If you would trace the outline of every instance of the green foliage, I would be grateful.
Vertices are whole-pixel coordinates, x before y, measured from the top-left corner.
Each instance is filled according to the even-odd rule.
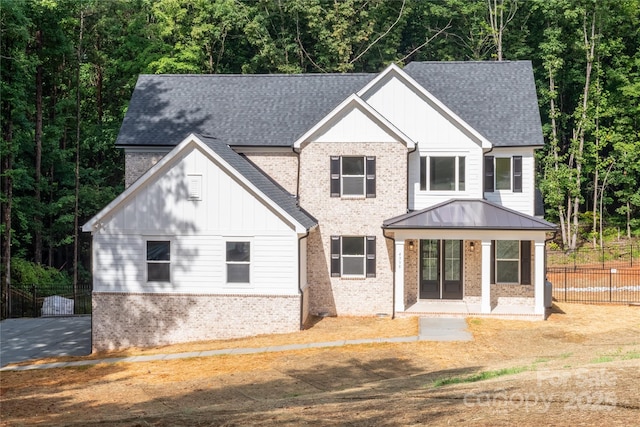
[[[43,287],[47,287],[53,285],[68,285],[72,284],[71,277],[66,273],[55,268],[39,265],[20,258],[12,258],[11,263],[12,279],[13,285],[27,289],[34,285]]]

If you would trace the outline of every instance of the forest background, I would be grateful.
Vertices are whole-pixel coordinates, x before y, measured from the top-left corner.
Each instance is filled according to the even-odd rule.
[[[547,219],[561,226],[553,245],[570,251],[582,245],[599,246],[612,239],[631,239],[640,233],[640,0],[189,0],[0,0],[1,221],[1,302],[5,302],[7,284],[46,281],[90,282],[90,236],[78,230],[82,224],[123,190],[123,153],[113,145],[139,73],[288,73],[379,72],[392,62],[401,65],[414,61],[532,60],[534,68],[546,146],[537,153],[537,184],[544,197]]]

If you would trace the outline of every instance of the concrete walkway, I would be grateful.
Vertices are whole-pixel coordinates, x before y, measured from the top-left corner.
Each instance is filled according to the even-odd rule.
[[[123,357],[116,357],[100,359],[17,366],[6,366],[4,352],[2,358],[2,367],[0,371],[18,371],[95,365],[109,363],[128,363],[145,362],[225,355],[231,355],[250,354],[299,350],[314,348],[324,348],[351,345],[378,343],[402,343],[422,341],[469,341],[473,339],[472,335],[466,330],[467,326],[465,319],[457,318],[421,318],[419,324],[419,336],[366,339],[343,340],[328,342],[284,345],[255,348],[238,348],[178,353]],[[6,320],[1,323],[3,336],[6,328],[4,324]],[[23,358],[9,362],[29,360],[29,358]],[[2,337],[2,347],[4,348],[6,340]],[[90,351],[90,344],[89,351],[82,354],[86,356]],[[42,330],[38,330],[39,335],[42,335]],[[49,356],[54,355],[48,352]]]

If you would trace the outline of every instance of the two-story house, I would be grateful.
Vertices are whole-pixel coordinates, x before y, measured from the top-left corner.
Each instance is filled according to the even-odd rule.
[[[536,206],[534,151],[544,145],[531,63],[526,61],[508,62],[411,62],[403,70],[393,64],[379,74],[229,75],[140,75],[116,144],[125,151],[127,189],[82,227],[93,234],[93,347],[98,350],[295,331],[300,329],[310,315],[493,316],[544,319],[544,239],[556,226],[542,219]]]

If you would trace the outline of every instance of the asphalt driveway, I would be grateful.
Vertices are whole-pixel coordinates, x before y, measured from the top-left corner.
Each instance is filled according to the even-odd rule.
[[[0,368],[12,363],[55,356],[75,356],[88,355],[91,351],[91,316],[74,316],[70,317],[51,317],[7,319],[0,322]]]

